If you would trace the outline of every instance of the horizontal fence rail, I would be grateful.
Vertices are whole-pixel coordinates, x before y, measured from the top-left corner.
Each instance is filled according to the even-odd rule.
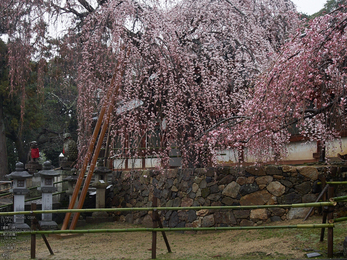
[[[327,221],[330,223],[316,224],[279,225],[277,226],[243,226],[221,227],[177,227],[175,228],[163,227],[158,212],[168,210],[224,210],[247,209],[272,208],[279,208],[277,207],[288,208],[316,207],[331,208],[337,205],[337,200],[344,198],[345,197],[335,197],[334,200],[327,202],[321,202],[290,204],[264,205],[229,206],[204,206],[182,207],[156,207],[157,203],[155,199],[153,202],[152,207],[140,208],[103,208],[81,209],[38,210],[36,210],[36,203],[32,204],[32,211],[0,212],[0,217],[4,216],[23,215],[30,214],[36,220],[35,215],[44,213],[91,212],[119,212],[142,211],[152,211],[153,227],[151,228],[134,228],[112,229],[84,229],[76,230],[72,229],[66,230],[43,230],[39,227],[38,231],[32,221],[32,228],[30,231],[16,230],[7,230],[0,232],[0,236],[6,237],[12,235],[31,235],[31,258],[35,259],[36,235],[41,235],[44,239],[47,246],[51,254],[53,254],[45,235],[50,234],[56,234],[54,235],[65,234],[104,233],[145,232],[152,232],[152,259],[156,259],[156,232],[161,232],[166,243],[169,252],[172,252],[166,237],[165,232],[171,231],[217,231],[240,230],[254,230],[277,229],[321,229],[322,231],[326,228],[328,228],[328,233],[331,234],[328,238],[328,256],[332,257],[333,240],[332,233],[335,223],[347,220],[347,218],[331,219]]]
[[[332,223],[336,223],[340,222],[347,221],[347,217],[343,217],[339,218],[333,219],[328,222]]]
[[[0,194],[0,198],[5,196],[12,195],[14,194],[11,192],[6,192],[8,193],[4,193]],[[57,184],[65,182],[67,182],[67,180],[63,180],[61,181],[53,182],[53,184]],[[31,190],[39,188],[37,187],[42,187],[40,186],[32,186],[34,187],[29,187],[28,190]]]
[[[334,201],[339,202],[342,201],[340,202],[345,201],[347,200],[347,196],[341,196],[339,197],[333,197],[329,199],[329,200],[333,202]]]
[[[25,231],[16,231],[15,234],[18,235],[44,234],[65,234],[88,233],[109,233],[132,232],[160,232],[165,231],[163,232],[172,231],[214,231],[237,230],[247,230],[270,229],[284,229],[289,228],[287,229],[296,228],[300,229],[319,228],[333,228],[335,224],[329,223],[331,224],[305,224],[274,226],[245,226],[239,227],[241,226],[227,227],[215,227],[183,228],[143,228],[121,229],[99,229],[77,230],[59,230]],[[0,235],[5,235],[14,232],[12,231],[7,231],[3,232],[0,232]]]
[[[38,197],[32,198],[29,199],[26,199],[25,202],[33,201],[37,200],[42,199],[42,196]],[[66,193],[66,191],[64,191],[60,192],[52,193],[52,196],[54,196]],[[9,206],[13,205],[13,203],[9,203],[9,204],[2,205],[1,204],[0,209],[5,208]],[[16,214],[12,214],[14,213],[14,211],[11,215],[14,215]]]
[[[0,212],[0,216],[14,215],[29,214],[53,213],[82,212],[115,212],[120,211],[118,212],[137,211],[152,211],[175,210],[200,210],[204,209],[215,210],[243,209],[248,209],[271,208],[276,208],[281,207],[286,208],[286,207],[290,208],[311,207],[316,207],[335,206],[337,202],[316,202],[312,203],[288,204],[264,205],[258,205],[236,206],[204,206],[182,207],[150,207],[142,208],[144,207],[138,208],[108,208],[86,209],[70,209],[48,210],[22,211],[10,212]]]

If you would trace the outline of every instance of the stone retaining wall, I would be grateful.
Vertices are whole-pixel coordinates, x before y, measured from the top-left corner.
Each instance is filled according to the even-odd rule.
[[[113,184],[109,199],[109,203],[116,207],[148,207],[152,205],[153,194],[158,198],[158,206],[176,207],[203,206],[286,204],[314,202],[321,191],[321,186],[317,184],[320,175],[337,180],[344,180],[347,173],[347,167],[281,166],[267,166],[263,167],[232,168],[228,167],[223,168],[179,169],[171,169],[162,174],[158,171],[151,170],[131,172],[119,172],[115,173]],[[247,225],[259,225],[265,222],[278,221],[297,218],[304,218],[310,208],[273,208],[269,209],[232,210],[210,211],[212,210],[166,211],[161,213],[164,226],[175,227],[201,227]],[[142,211],[120,216],[121,219],[137,224],[152,225],[151,216]],[[337,193],[341,195],[347,194],[344,189],[338,188]]]

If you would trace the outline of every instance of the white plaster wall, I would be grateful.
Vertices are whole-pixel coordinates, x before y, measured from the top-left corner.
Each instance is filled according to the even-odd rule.
[[[345,137],[340,140],[336,140],[327,144],[326,155],[328,157],[337,157],[337,155],[338,153],[343,154],[347,153],[347,137]]]
[[[223,150],[219,151],[219,155],[216,156],[217,163],[234,163],[238,162],[238,157],[237,152],[234,152],[236,151],[229,149],[231,150]]]
[[[283,160],[310,160],[314,159],[312,154],[317,152],[317,142],[295,142],[287,145],[287,154],[285,155],[284,156]]]
[[[317,152],[317,142],[294,142],[287,145],[287,154],[283,156],[282,160],[285,161],[310,160],[314,159],[312,154]],[[347,137],[340,140],[336,140],[327,144],[326,157],[337,157],[337,153],[343,154],[347,153]],[[217,164],[234,163],[238,163],[238,156],[236,150],[223,150],[219,151],[219,155],[216,156]],[[160,160],[156,158],[145,158],[145,168],[154,168],[160,166]],[[131,159],[128,163],[128,167],[136,169],[142,168],[142,159]],[[113,163],[115,169],[125,169],[125,159],[116,159]],[[248,151],[249,150],[245,149],[244,154],[245,162],[253,163],[256,162],[256,157],[249,155]]]
[[[125,169],[125,160],[123,159],[114,159],[113,161],[113,165],[114,169]]]
[[[146,158],[145,160],[146,168],[152,168],[159,167],[160,165],[160,160],[156,158]]]
[[[142,168],[142,159],[129,159],[128,162],[128,167],[131,169],[135,169]]]

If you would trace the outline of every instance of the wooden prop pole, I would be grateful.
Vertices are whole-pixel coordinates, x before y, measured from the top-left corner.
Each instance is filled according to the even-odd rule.
[[[97,123],[94,130],[84,161],[74,189],[68,209],[73,209],[77,199],[80,188],[82,184],[85,173],[93,151],[96,140],[102,123],[106,110],[108,106],[108,100],[113,98],[114,88],[118,71],[120,66],[120,62],[118,62],[113,76],[106,96],[106,100],[103,105],[100,112]],[[65,216],[65,218],[61,230],[66,230],[71,216],[69,211]],[[81,195],[83,202],[85,198],[84,199]],[[119,83],[117,86],[119,90]],[[125,73],[123,71],[122,75]]]
[[[108,105],[107,113],[106,118],[102,126],[101,132],[98,139],[90,166],[83,188],[81,192],[79,201],[77,207],[79,209],[81,209],[85,200],[86,195],[88,191],[89,186],[96,164],[106,131],[107,131],[109,122],[114,106],[114,99],[115,101],[114,94],[117,98],[119,92],[120,84],[121,83],[117,83],[115,90],[113,87],[115,83],[117,72],[119,70],[118,65],[115,72],[113,76],[110,88],[103,107]],[[78,219],[80,215],[80,212],[77,212],[74,216],[70,225],[70,230],[75,229]],[[121,79],[124,75],[125,69],[123,66],[120,76]],[[121,65],[121,62],[117,63]],[[100,114],[99,120],[101,116]]]

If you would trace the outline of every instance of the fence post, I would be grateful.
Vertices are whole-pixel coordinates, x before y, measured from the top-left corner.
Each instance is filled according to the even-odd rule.
[[[322,208],[323,213],[322,211],[323,216],[322,220],[322,224],[326,223],[328,207],[324,206]],[[325,176],[320,176],[319,180],[320,179],[322,184],[322,188],[323,187],[325,188],[327,184],[326,185],[326,180]],[[322,228],[321,231],[320,241],[322,242],[324,239],[325,228]],[[327,194],[326,190],[323,194],[323,202],[327,201]]]
[[[333,257],[333,230],[332,226],[331,229],[329,226],[328,231],[328,257],[331,258]],[[333,219],[333,215],[334,207],[330,206],[328,208],[328,222]],[[330,198],[334,197],[334,187],[332,186],[328,188],[328,198]]]
[[[35,259],[36,251],[36,234],[31,234],[31,259]],[[35,214],[33,212],[31,215],[31,229],[32,231],[36,230],[35,218]],[[31,203],[31,211],[35,211],[36,209],[36,203]]]
[[[157,233],[156,231],[152,231],[152,259],[156,259],[156,251],[157,237]],[[153,228],[157,228],[158,226],[156,215],[156,209],[154,209],[154,211],[152,213]],[[152,207],[157,207],[157,196],[156,198],[154,194],[153,196]]]

